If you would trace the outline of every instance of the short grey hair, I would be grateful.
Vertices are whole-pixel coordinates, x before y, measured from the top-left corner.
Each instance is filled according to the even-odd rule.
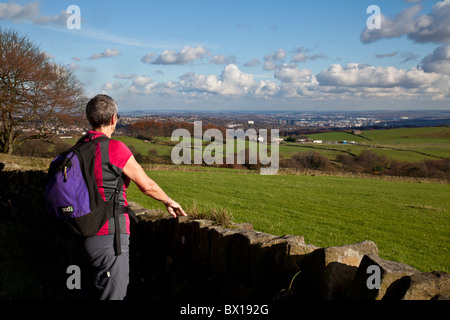
[[[109,96],[100,94],[93,98],[89,101],[86,107],[86,115],[89,122],[93,128],[100,128],[109,125],[111,117],[118,112],[117,104],[115,100]]]

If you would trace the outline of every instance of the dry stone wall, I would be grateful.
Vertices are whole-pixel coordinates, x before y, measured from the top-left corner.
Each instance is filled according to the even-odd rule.
[[[152,211],[131,203],[141,221],[136,227],[135,242],[148,244],[144,250],[163,255],[169,264],[176,261],[185,268],[201,270],[192,286],[208,287],[212,298],[253,299],[259,298],[272,299],[351,300],[413,300],[450,299],[450,275],[444,272],[421,273],[409,265],[382,259],[378,255],[378,247],[374,242],[368,241],[336,247],[320,248],[310,244],[306,244],[302,236],[287,235],[280,237],[248,229],[248,224],[225,228],[206,220],[197,220],[184,217],[163,219],[153,216]],[[370,265],[379,269],[379,288],[367,286],[373,273],[368,272]]]

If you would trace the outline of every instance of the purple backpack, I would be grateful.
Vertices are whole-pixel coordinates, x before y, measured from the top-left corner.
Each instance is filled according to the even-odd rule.
[[[95,145],[109,139],[105,135],[94,139],[92,134],[81,137],[77,144],[54,159],[50,166],[47,177],[47,184],[45,190],[45,202],[47,210],[57,227],[58,231],[64,235],[69,236],[91,237],[96,235],[100,229],[110,218],[114,217],[115,225],[116,254],[121,255],[119,214],[128,213],[133,220],[137,221],[136,215],[130,207],[119,207],[119,197],[124,181],[121,175],[117,177],[116,189],[112,197],[106,202],[100,194],[94,174],[95,162]]]
[[[110,138],[104,136],[94,139],[91,134],[80,139],[75,146],[64,152],[54,159],[50,166],[48,173],[48,179],[45,191],[45,200],[47,211],[57,224],[62,225],[64,231],[69,235],[75,235],[85,237],[93,236],[97,234],[99,230],[113,215],[118,199],[115,195],[119,193],[123,183],[123,179],[119,176],[118,178],[117,189],[114,195],[110,201],[104,201],[99,192],[94,174],[95,145]]]

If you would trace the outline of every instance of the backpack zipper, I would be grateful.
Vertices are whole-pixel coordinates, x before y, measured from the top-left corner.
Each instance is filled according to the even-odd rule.
[[[63,181],[65,184],[68,180],[67,170],[71,168],[72,167],[72,163],[71,163],[70,159],[66,158],[64,162],[62,163],[63,167],[62,174],[63,172],[64,177]]]
[[[64,180],[63,180],[66,184],[67,180],[67,168],[69,167],[65,166],[64,167]]]

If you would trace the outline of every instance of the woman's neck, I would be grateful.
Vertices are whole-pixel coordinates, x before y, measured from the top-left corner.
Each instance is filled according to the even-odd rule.
[[[92,129],[93,131],[98,132],[104,134],[109,138],[111,138],[112,134],[114,131],[113,127],[111,126],[106,126],[108,127],[94,128]]]

